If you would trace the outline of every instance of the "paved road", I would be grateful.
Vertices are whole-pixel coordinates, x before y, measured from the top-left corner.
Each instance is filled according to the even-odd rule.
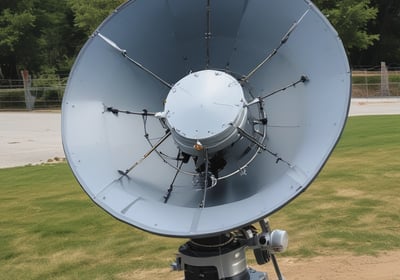
[[[64,158],[64,153],[62,148],[61,133],[61,116],[59,112],[0,112],[0,168],[19,166],[23,166],[29,164],[36,164],[43,163],[56,158]],[[392,114],[400,114],[400,98],[393,98],[389,99],[353,99],[350,108],[350,116],[365,115]]]
[[[47,162],[50,159],[54,159],[55,157],[64,158],[64,153],[62,147],[60,123],[61,123],[61,117],[60,113],[39,112],[0,112],[0,168],[27,165]]]
[[[364,98],[353,98],[351,104],[349,116],[370,115],[387,115],[400,114],[400,98],[372,98],[368,99]]]

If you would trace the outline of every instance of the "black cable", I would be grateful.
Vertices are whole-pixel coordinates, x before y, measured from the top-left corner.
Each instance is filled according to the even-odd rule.
[[[105,112],[110,112],[117,116],[119,113],[128,114],[144,116],[155,116],[156,113],[150,113],[146,110],[148,109],[143,109],[143,111],[141,112],[137,112],[125,110],[115,109],[117,108],[105,106]]]

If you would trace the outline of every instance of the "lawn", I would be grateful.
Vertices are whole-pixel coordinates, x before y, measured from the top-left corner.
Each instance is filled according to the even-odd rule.
[[[181,274],[168,272],[169,265],[174,259],[178,247],[184,240],[160,237],[143,232],[117,221],[93,204],[79,186],[65,163],[59,164],[0,169],[0,279],[148,279],[152,278],[181,279]],[[272,227],[285,229],[289,232],[290,240],[287,256],[300,257],[346,253],[375,255],[383,251],[400,249],[400,170],[400,116],[370,116],[350,118],[340,142],[318,178],[307,191],[282,210],[270,217]]]
[[[277,226],[284,225],[289,231],[291,238],[289,254],[293,256],[331,254],[335,251],[340,252],[349,252],[357,254],[376,254],[382,251],[400,249],[400,198],[398,194],[400,190],[400,116],[365,116],[350,118],[340,141],[330,159],[317,179],[305,194],[301,196],[286,208],[271,217]]]

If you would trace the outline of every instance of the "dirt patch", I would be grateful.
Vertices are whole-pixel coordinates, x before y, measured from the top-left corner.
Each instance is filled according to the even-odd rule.
[[[349,255],[327,256],[303,259],[287,258],[278,257],[278,261],[283,275],[287,280],[331,280],[335,279],[342,280],[353,280],[357,279],[364,280],[400,280],[400,251],[395,251],[382,254],[378,256],[353,256]],[[153,279],[174,280],[183,279],[183,272],[176,272],[164,267],[164,269],[137,270],[116,275],[118,279],[133,279],[138,280]],[[270,280],[277,279],[271,263],[263,266],[251,266],[254,270],[267,272]]]
[[[311,280],[330,280],[334,279],[347,280],[361,279],[364,280],[393,280],[400,279],[400,251],[396,251],[374,256],[352,256],[348,255],[316,257],[304,260],[300,259],[284,258],[279,260],[282,272],[287,279],[296,280],[304,279]],[[270,279],[276,279],[276,276],[270,267],[269,272]],[[264,267],[255,267],[253,268],[262,270]]]
[[[337,195],[344,197],[352,198],[355,197],[364,197],[366,196],[364,192],[359,190],[352,189],[348,190],[347,189],[343,189],[338,191],[337,190]]]

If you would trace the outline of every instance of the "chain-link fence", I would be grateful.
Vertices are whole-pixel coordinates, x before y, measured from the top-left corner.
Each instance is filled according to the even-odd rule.
[[[33,109],[59,109],[61,106],[62,98],[66,83],[66,79],[57,78],[39,79],[32,79],[29,88],[25,87],[23,80],[0,80],[0,110],[19,110],[28,108],[27,100],[27,93],[33,101]]]
[[[361,71],[357,71],[353,71],[352,97],[370,98],[371,97],[381,97],[400,96],[400,71],[391,71],[387,72],[388,77],[382,77],[382,71],[366,71],[368,70]]]
[[[352,97],[370,98],[375,97],[400,96],[400,71],[389,71],[385,86],[382,86],[382,75],[381,71],[376,71],[358,70],[353,72],[352,84]],[[33,103],[33,109],[59,109],[61,106],[62,99],[66,84],[67,78],[54,77],[43,79],[31,79],[28,93],[32,97]],[[27,94],[23,80],[0,80],[0,110],[21,110],[29,108],[26,98]]]

